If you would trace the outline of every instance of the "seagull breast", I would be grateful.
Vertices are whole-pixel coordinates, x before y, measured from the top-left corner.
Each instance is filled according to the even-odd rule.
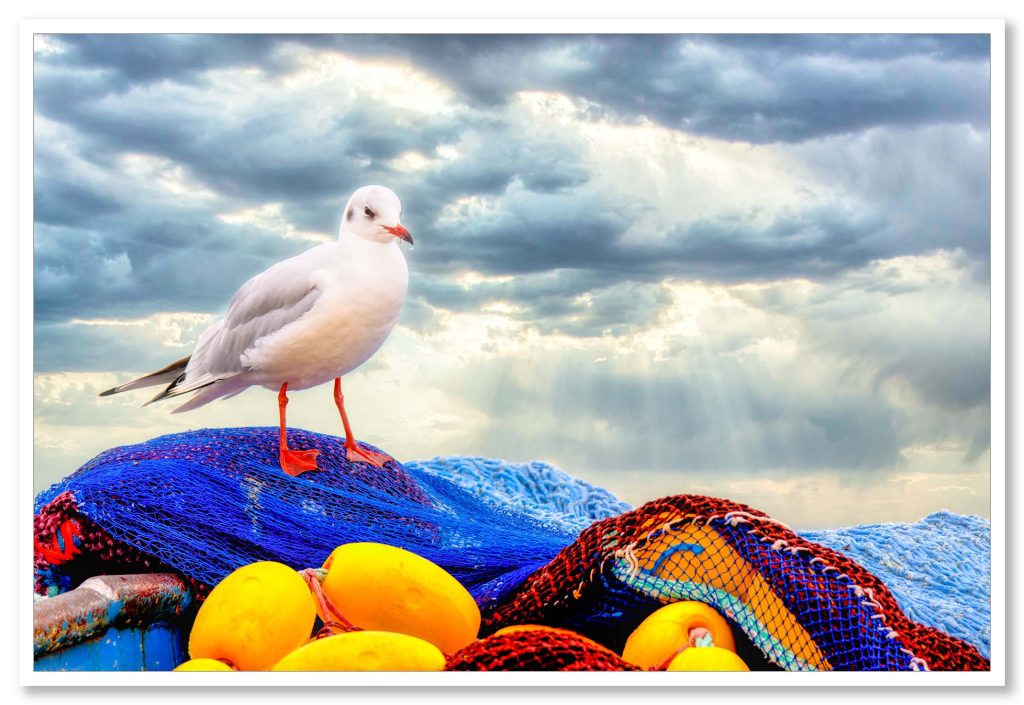
[[[307,279],[317,290],[317,297],[311,308],[294,321],[259,340],[243,354],[241,361],[257,383],[275,390],[285,381],[291,390],[310,388],[347,374],[368,360],[384,343],[397,321],[406,297],[408,282],[408,270],[404,255],[396,243],[380,243],[357,238],[347,238],[310,250]]]

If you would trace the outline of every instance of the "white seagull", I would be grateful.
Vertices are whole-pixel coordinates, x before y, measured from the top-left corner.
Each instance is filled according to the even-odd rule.
[[[287,389],[307,389],[334,379],[334,398],[344,426],[347,459],[383,466],[390,456],[357,446],[345,410],[339,379],[361,365],[379,349],[395,325],[407,293],[408,267],[397,238],[413,244],[411,234],[400,224],[401,204],[396,194],[384,186],[364,186],[353,193],[345,208],[337,240],[278,263],[246,282],[233,297],[224,318],[211,325],[201,336],[192,354],[148,375],[103,392],[101,396],[162,384],[169,385],[148,403],[192,393],[192,398],[174,410],[174,414],[198,408],[216,399],[237,395],[253,385],[279,391],[280,464],[285,473],[294,476],[317,468],[318,450],[292,450],[287,447],[286,422]]]

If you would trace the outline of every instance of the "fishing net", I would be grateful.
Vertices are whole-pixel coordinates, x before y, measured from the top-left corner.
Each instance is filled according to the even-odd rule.
[[[529,573],[544,565],[579,532],[575,529],[539,520],[524,512],[480,501],[465,489],[426,472],[388,461],[382,469],[345,460],[343,439],[291,429],[288,443],[295,449],[318,448],[320,470],[292,478],[279,470],[277,428],[208,429],[160,437],[142,444],[109,449],[36,497],[36,587],[69,589],[84,572],[111,570],[113,562],[124,573],[122,559],[134,567],[140,560],[171,568],[204,587],[214,585],[241,565],[262,560],[278,561],[298,569],[320,566],[335,547],[348,542],[374,541],[402,547],[437,563],[463,583],[483,605],[499,597]],[[39,548],[63,543],[59,526],[71,519],[85,528],[100,527],[109,538],[92,534],[76,539],[79,552],[66,560],[50,561]]]
[[[581,636],[547,630],[536,630],[497,635],[479,641],[461,650],[449,658],[445,670],[454,671],[637,671],[641,669],[626,662],[617,654],[605,647]]]
[[[757,647],[769,662],[787,670],[988,670],[989,664],[973,645],[907,618],[887,588],[875,576],[841,554],[797,536],[788,527],[745,505],[698,495],[680,495],[651,502],[618,517],[595,522],[547,566],[528,577],[518,589],[485,617],[482,634],[508,625],[535,623],[575,630],[617,651],[640,621],[665,603],[694,599],[714,607]]]
[[[275,560],[300,569],[319,566],[338,544],[373,541],[403,547],[442,566],[472,592],[483,613],[482,637],[508,625],[533,623],[570,629],[587,639],[520,632],[485,639],[457,655],[459,668],[572,670],[625,668],[602,651],[620,652],[626,638],[646,616],[665,603],[693,599],[713,606],[731,622],[743,657],[753,667],[795,670],[987,670],[988,662],[971,644],[909,619],[879,579],[837,551],[806,540],[754,509],[724,500],[692,495],[669,497],[631,510],[606,492],[542,464],[508,465],[460,459],[400,465],[391,461],[382,469],[346,462],[342,439],[296,430],[288,432],[293,449],[318,448],[321,471],[290,478],[277,465],[277,428],[204,429],[108,450],[36,497],[35,574],[37,592],[63,592],[94,574],[163,571],[182,574],[199,598],[234,569],[257,560]]]
[[[958,514],[942,510],[910,523],[867,524],[840,528],[797,532],[805,539],[828,547],[850,558],[881,579],[910,619],[939,629],[975,645],[983,656],[989,657],[991,642],[991,526],[989,521],[979,516]]]

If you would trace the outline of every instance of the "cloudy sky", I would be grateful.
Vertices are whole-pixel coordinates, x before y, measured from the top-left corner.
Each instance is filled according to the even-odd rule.
[[[618,36],[36,36],[35,53],[35,487],[40,490],[107,447],[200,426],[273,425],[278,421],[274,393],[258,389],[182,416],[158,405],[140,409],[147,392],[97,399],[97,392],[186,355],[240,284],[272,263],[336,236],[342,205],[360,184],[385,183],[403,198],[403,222],[414,234],[409,298],[399,325],[380,353],[346,380],[346,398],[356,434],[406,460],[458,454],[547,461],[638,503],[671,493],[702,492],[750,503],[799,528],[914,519],[940,508],[989,516],[989,48],[987,36],[770,35]],[[293,394],[289,424],[327,433],[341,432],[328,387]]]

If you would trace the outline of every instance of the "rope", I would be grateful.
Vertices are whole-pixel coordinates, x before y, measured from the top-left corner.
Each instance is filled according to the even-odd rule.
[[[363,630],[350,622],[333,603],[322,588],[322,582],[327,573],[324,569],[307,568],[298,573],[304,579],[318,607],[318,611],[323,617],[324,625],[322,629],[318,631],[314,638],[319,639],[336,634]]]
[[[650,669],[653,671],[665,671],[673,660],[680,654],[688,648],[702,648],[714,646],[713,638],[711,632],[703,627],[694,627],[689,632],[689,637],[687,642],[675,651],[659,665]]]

